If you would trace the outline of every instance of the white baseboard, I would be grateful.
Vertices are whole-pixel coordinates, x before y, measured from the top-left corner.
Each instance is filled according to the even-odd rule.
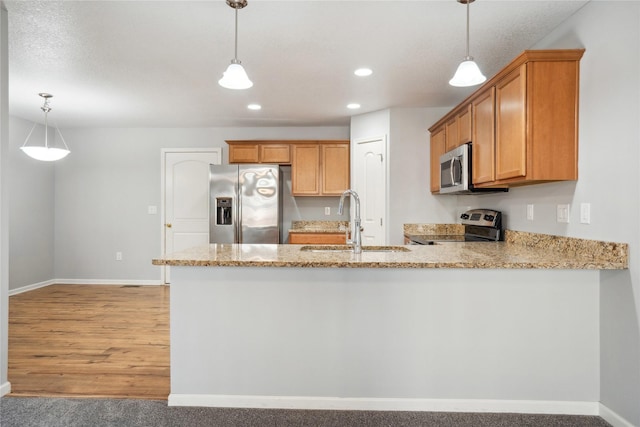
[[[136,285],[140,286],[155,285],[163,285],[162,280],[133,280],[91,279],[56,279],[55,282],[57,284],[77,284],[100,285]]]
[[[50,285],[56,283],[56,281],[54,280],[47,280],[49,281],[45,281],[29,285],[14,289],[10,289],[8,292],[9,297],[10,296],[30,291]]]
[[[126,285],[135,285],[139,286],[156,285],[163,285],[162,280],[120,280],[98,279],[55,279],[24,286],[19,288],[9,290],[8,295],[10,296],[33,290],[54,284],[75,284],[98,285],[117,285],[121,286]]]
[[[602,418],[614,427],[634,427],[634,424],[628,421],[624,418],[610,409],[606,406],[602,404],[599,404],[599,416]]]
[[[210,395],[178,394],[170,394],[168,400],[168,406],[234,407],[239,408],[298,409],[343,410],[417,411],[430,412],[472,412],[557,414],[580,415],[599,415],[599,402],[498,400],[492,400],[430,399],[357,398],[319,397]]]
[[[2,384],[0,384],[0,397],[4,396],[10,393],[11,391],[11,386],[10,382],[6,382]]]

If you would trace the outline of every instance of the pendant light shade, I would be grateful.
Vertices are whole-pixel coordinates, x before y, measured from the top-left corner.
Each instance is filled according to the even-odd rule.
[[[475,62],[474,62],[472,57],[466,57],[459,65],[454,76],[449,82],[450,85],[458,87],[465,87],[474,86],[483,83],[486,79]]]
[[[230,89],[234,89],[238,90],[247,89],[253,86],[253,84],[241,64],[241,61],[237,59],[238,21],[238,9],[244,8],[247,4],[247,0],[227,0],[227,4],[235,10],[235,43],[234,58],[231,63],[223,74],[223,77],[218,82],[220,86]]]
[[[247,89],[253,86],[253,84],[239,61],[233,60],[231,63],[223,74],[223,76],[218,82],[221,86],[230,89]]]
[[[20,147],[23,152],[34,159],[42,161],[54,161],[59,160],[67,156],[70,152],[66,143],[59,129],[55,126],[55,131],[51,129],[48,124],[48,114],[51,110],[49,103],[49,99],[54,96],[47,93],[41,93],[38,95],[44,98],[44,103],[41,108],[45,115],[44,126],[44,140],[43,145],[28,145],[31,137],[35,129],[36,124],[33,125],[22,146]],[[49,141],[50,132],[55,133],[51,136],[57,139],[59,137],[62,143],[63,147],[56,147],[50,146]]]
[[[450,85],[458,87],[465,87],[474,86],[483,83],[486,79],[473,59],[469,54],[469,4],[476,0],[458,0],[461,4],[466,4],[467,10],[466,35],[466,55],[464,59],[458,67],[453,77],[449,82]]]

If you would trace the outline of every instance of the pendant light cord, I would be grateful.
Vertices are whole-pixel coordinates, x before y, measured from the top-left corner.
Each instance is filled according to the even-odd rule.
[[[239,9],[235,8],[235,36],[234,55],[234,60],[237,64],[238,62],[237,57],[237,53],[238,47],[237,49],[238,43],[238,10]]]
[[[470,18],[469,7],[470,2],[471,1],[467,0],[466,4],[467,14],[466,33],[466,59],[470,58],[469,51],[469,43],[470,45],[469,39],[470,41],[469,32],[469,16]]]

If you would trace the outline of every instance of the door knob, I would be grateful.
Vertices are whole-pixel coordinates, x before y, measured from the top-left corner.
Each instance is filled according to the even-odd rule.
[[[172,224],[170,223],[166,223],[168,224],[165,224],[167,228],[171,228],[172,226]]]

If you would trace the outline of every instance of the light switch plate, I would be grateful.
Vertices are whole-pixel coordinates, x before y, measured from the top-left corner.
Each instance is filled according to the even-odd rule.
[[[580,223],[585,224],[590,224],[590,203],[581,203],[580,206]]]
[[[534,205],[532,204],[527,204],[526,219],[530,221],[533,221],[534,219]]]
[[[570,208],[570,204],[560,204],[558,205],[557,206],[557,222],[560,223],[569,223]]]
[[[331,213],[331,208],[329,207],[325,207],[325,215],[330,215]]]

